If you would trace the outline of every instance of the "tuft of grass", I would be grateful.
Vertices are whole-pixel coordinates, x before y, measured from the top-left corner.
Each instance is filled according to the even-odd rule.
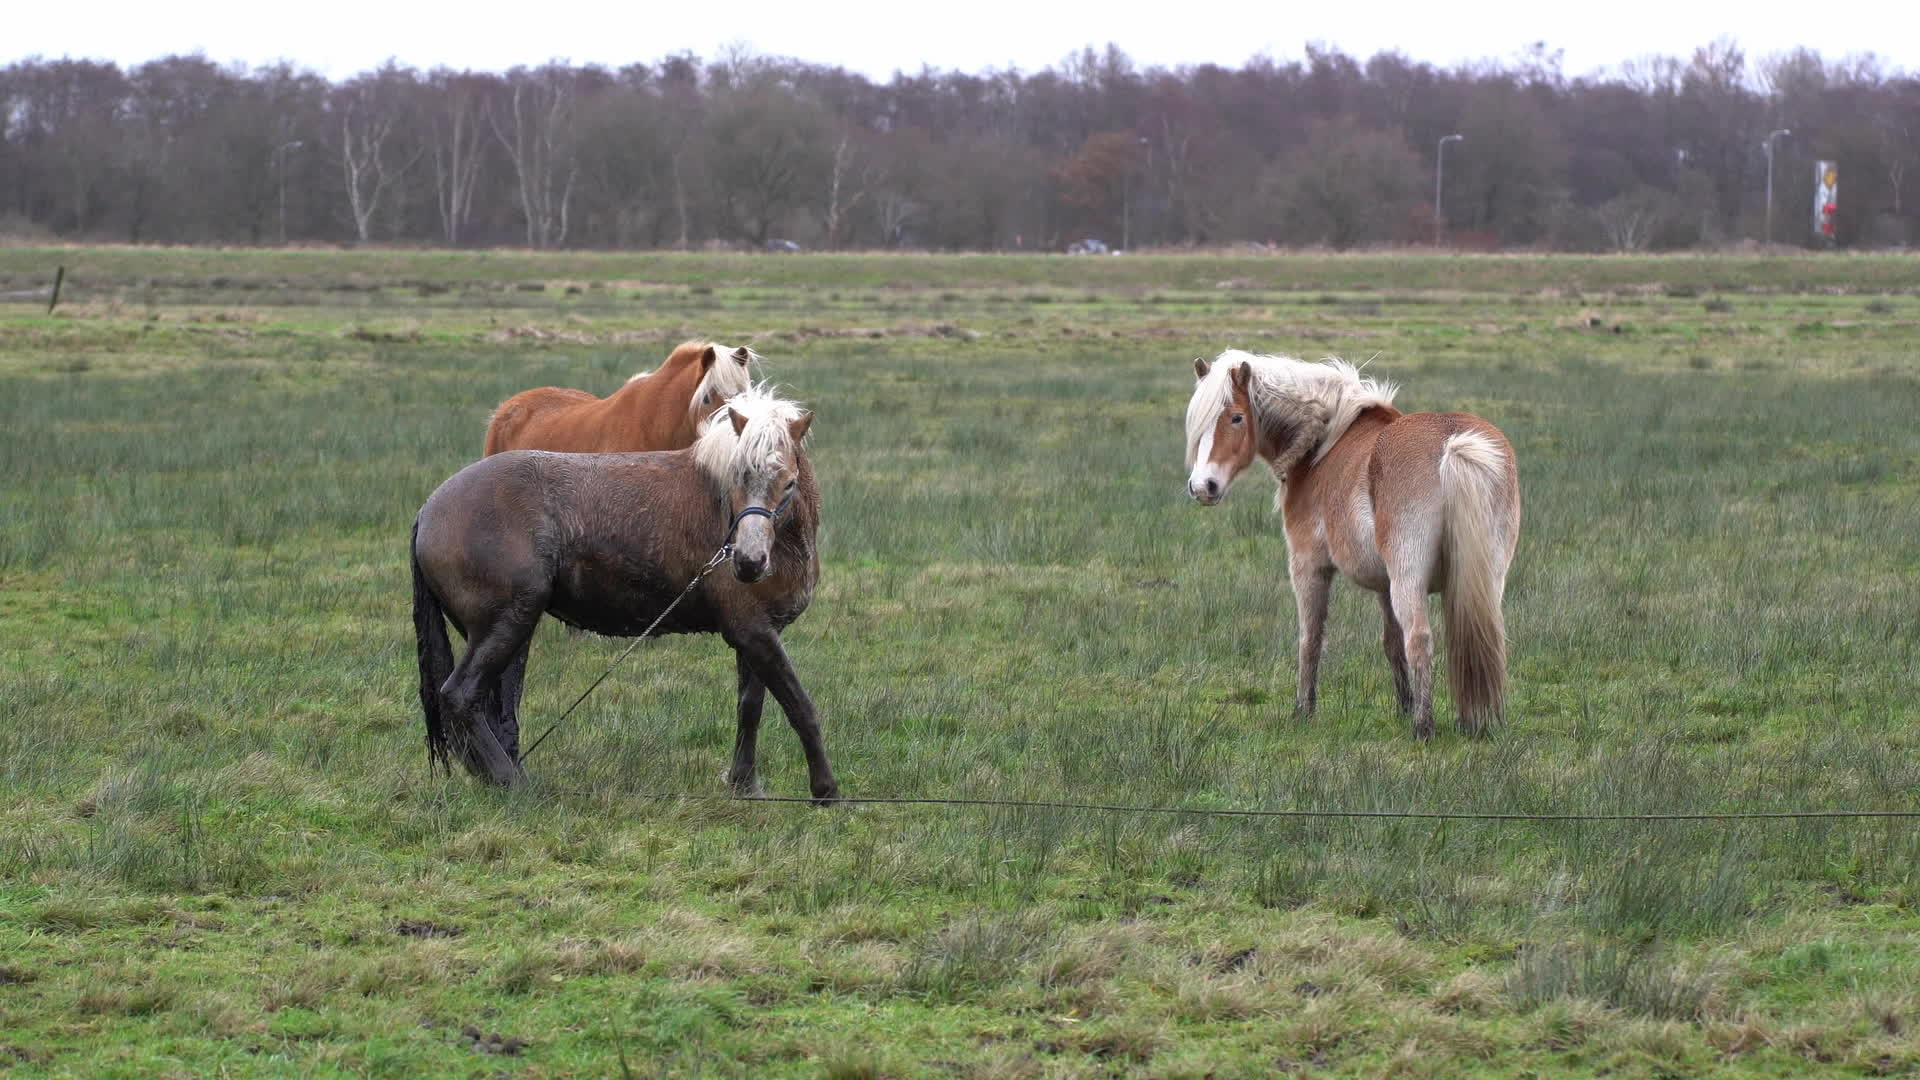
[[[1634,1015],[1666,1020],[1697,1021],[1709,1015],[1715,1005],[1720,975],[1709,968],[1672,962],[1656,950],[1626,946],[1568,944],[1527,951],[1516,962],[1506,981],[1507,998],[1520,1010],[1531,1010],[1551,1001],[1578,1000],[1599,1002]]]

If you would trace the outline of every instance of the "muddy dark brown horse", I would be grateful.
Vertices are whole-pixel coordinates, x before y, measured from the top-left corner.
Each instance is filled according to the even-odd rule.
[[[470,773],[504,785],[521,778],[517,713],[530,640],[543,611],[575,627],[607,635],[636,636],[667,608],[731,536],[731,573],[710,573],[666,616],[657,633],[719,633],[735,651],[738,689],[736,747],[726,778],[736,795],[760,794],[755,747],[765,696],[770,690],[802,742],[813,797],[824,802],[839,795],[813,706],[781,644],[780,632],[806,610],[818,578],[819,495],[803,443],[813,416],[757,387],[728,400],[693,447],[675,451],[611,454],[512,451],[484,458],[449,478],[428,498],[415,519],[411,552],[420,690],[431,758],[443,765],[456,756]],[[449,620],[467,640],[466,652],[455,665],[446,628]]]
[[[574,452],[618,452],[679,449],[692,445],[707,420],[724,400],[750,387],[752,362],[759,357],[745,346],[731,348],[706,342],[689,342],[676,347],[659,369],[634,375],[619,390],[603,399],[581,390],[561,387],[542,387],[520,392],[500,405],[491,418],[484,441],[485,455],[516,449],[535,449]]]

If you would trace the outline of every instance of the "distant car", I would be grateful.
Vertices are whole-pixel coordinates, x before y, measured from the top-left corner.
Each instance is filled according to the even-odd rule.
[[[1105,254],[1109,252],[1108,246],[1098,238],[1088,237],[1068,245],[1067,254]]]
[[[804,250],[800,245],[790,240],[774,238],[767,241],[766,247],[768,251],[778,253],[799,253]]]

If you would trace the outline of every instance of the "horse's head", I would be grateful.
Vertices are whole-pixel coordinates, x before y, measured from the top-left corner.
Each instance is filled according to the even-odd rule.
[[[1224,371],[1217,371],[1203,357],[1195,360],[1196,383],[1187,413],[1187,440],[1188,490],[1192,497],[1205,506],[1222,502],[1232,482],[1253,461],[1258,447],[1257,424],[1251,397],[1251,364],[1243,360],[1226,366]]]
[[[734,396],[712,415],[708,428],[695,447],[696,457],[720,497],[728,519],[734,573],[741,582],[758,582],[770,572],[779,525],[791,515],[802,498],[803,443],[813,416],[794,403],[771,396],[761,386]]]
[[[702,431],[705,424],[728,399],[751,388],[751,365],[761,357],[747,346],[729,347],[712,343],[698,345],[699,382],[695,386],[688,404],[688,421],[696,435]]]

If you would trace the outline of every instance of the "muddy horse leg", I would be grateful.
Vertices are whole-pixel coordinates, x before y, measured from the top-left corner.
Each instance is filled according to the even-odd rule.
[[[757,775],[756,747],[767,687],[749,663],[744,653],[736,652],[736,664],[738,685],[736,742],[732,764],[723,777],[730,785],[734,794],[743,797],[762,797],[764,793]]]
[[[808,767],[810,791],[817,804],[824,805],[838,798],[839,790],[824,749],[819,725],[813,703],[799,682],[777,634],[770,629],[728,638],[737,654],[780,705],[800,740]],[[736,771],[734,782],[739,783]]]
[[[507,754],[517,762],[520,756],[519,741],[518,707],[523,693],[525,672],[530,646],[530,636],[503,670],[501,677],[500,704],[495,730],[497,739]]]
[[[477,630],[469,639],[469,646],[441,691],[451,721],[451,738],[469,772],[498,784],[511,784],[522,775],[518,762],[499,741],[506,688],[503,676],[518,655],[523,657],[539,612],[536,608],[531,619],[517,617],[511,612],[501,612],[485,630]]]
[[[1409,675],[1402,627],[1395,617],[1390,592],[1377,593],[1383,616],[1383,648],[1392,672],[1398,713],[1404,718],[1413,711],[1414,701]]]
[[[1317,705],[1317,672],[1322,653],[1324,628],[1328,610],[1333,571],[1331,567],[1297,565],[1290,567],[1292,587],[1296,600],[1299,627],[1298,638],[1298,678],[1294,716],[1303,719],[1312,715]]]

